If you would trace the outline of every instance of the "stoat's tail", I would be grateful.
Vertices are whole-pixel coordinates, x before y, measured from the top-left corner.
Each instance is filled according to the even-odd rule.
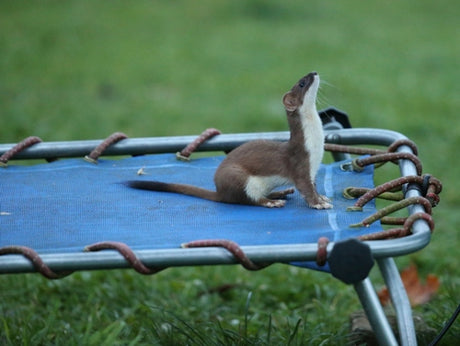
[[[197,197],[218,202],[220,201],[216,192],[202,188],[190,185],[185,184],[167,183],[156,181],[152,181],[133,180],[122,183],[131,188],[146,190],[177,193]]]

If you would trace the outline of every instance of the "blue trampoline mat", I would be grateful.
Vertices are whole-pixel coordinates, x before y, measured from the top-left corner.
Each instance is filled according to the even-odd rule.
[[[368,228],[350,228],[349,225],[360,221],[376,211],[374,203],[368,203],[362,212],[347,212],[346,208],[355,202],[342,197],[343,189],[350,186],[361,187],[373,187],[373,167],[367,167],[360,173],[341,171],[340,162],[321,166],[317,179],[318,191],[332,199],[335,208],[328,210],[315,210],[308,208],[298,192],[289,196],[285,208],[274,209],[252,206],[223,204],[176,194],[136,190],[125,187],[120,181],[139,179],[186,183],[214,189],[213,176],[216,168],[222,160],[223,156],[194,159],[190,162],[178,161],[173,153],[141,156],[117,160],[100,160],[96,166],[81,159],[70,159],[30,166],[11,165],[6,169],[0,169],[0,209],[2,213],[0,227],[0,246],[19,245],[30,247],[39,253],[58,253],[81,252],[87,245],[102,241],[116,241],[125,243],[133,249],[154,249],[177,248],[183,243],[200,239],[226,239],[234,241],[241,245],[268,245],[314,243],[323,236],[336,241],[382,230],[380,224],[376,223]],[[146,175],[136,174],[142,168]]]

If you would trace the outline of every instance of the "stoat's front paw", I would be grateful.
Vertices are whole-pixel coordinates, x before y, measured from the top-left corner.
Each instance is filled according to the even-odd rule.
[[[319,197],[322,202],[331,203],[331,200],[327,197],[324,195],[319,195]]]
[[[329,209],[333,208],[333,206],[331,200],[327,197],[323,195],[316,195],[316,196],[307,200],[307,203],[310,208],[322,210],[323,209]]]
[[[315,204],[309,204],[310,209],[311,208],[320,210],[325,209],[329,209],[333,208],[333,205],[330,203],[323,201],[320,202]]]

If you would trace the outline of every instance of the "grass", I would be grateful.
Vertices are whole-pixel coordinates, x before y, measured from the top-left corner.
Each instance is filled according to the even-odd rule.
[[[440,293],[429,303],[416,309],[431,327],[439,330],[459,303],[458,234],[460,198],[456,154],[460,145],[458,67],[460,47],[456,24],[460,6],[452,1],[409,1],[395,4],[371,2],[221,1],[177,2],[74,1],[33,1],[26,4],[15,1],[1,1],[0,6],[0,137],[2,143],[16,142],[29,135],[36,135],[47,141],[102,138],[115,131],[123,131],[132,137],[197,134],[207,127],[217,127],[225,133],[286,130],[286,124],[280,98],[299,77],[312,70],[319,71],[324,81],[319,106],[335,105],[349,113],[354,127],[388,128],[404,133],[418,144],[425,171],[434,174],[445,183],[440,206],[435,210],[436,230],[428,249],[397,261],[401,269],[411,261],[416,263],[422,276],[432,272],[442,280]],[[360,307],[352,289],[323,274],[278,265],[256,273],[248,273],[237,267],[173,268],[152,277],[145,277],[126,271],[76,273],[60,281],[48,281],[35,274],[1,276],[0,281],[0,340],[2,344],[92,344],[96,345],[155,344],[256,344],[327,345],[346,344],[349,331],[347,317]],[[453,344],[460,334],[458,321],[444,341],[445,345]],[[213,289],[228,284],[233,288],[220,293],[211,293]]]

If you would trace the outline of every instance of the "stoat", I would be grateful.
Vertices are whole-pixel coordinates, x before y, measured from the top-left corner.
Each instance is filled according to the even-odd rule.
[[[257,140],[245,143],[230,152],[216,170],[214,178],[216,192],[191,185],[153,181],[143,181],[137,180],[124,182],[128,187],[139,189],[178,193],[193,196],[218,202],[254,205],[269,207],[283,207],[286,202],[284,198],[294,192],[293,188],[277,191],[272,191],[277,187],[293,184],[302,195],[309,207],[317,209],[330,209],[332,205],[327,197],[318,194],[315,184],[315,178],[323,157],[324,149],[324,137],[322,123],[316,108],[316,98],[320,80],[319,76],[316,72],[312,72],[301,78],[283,98],[284,105],[290,130],[290,139],[286,142],[280,142],[265,140]]]

